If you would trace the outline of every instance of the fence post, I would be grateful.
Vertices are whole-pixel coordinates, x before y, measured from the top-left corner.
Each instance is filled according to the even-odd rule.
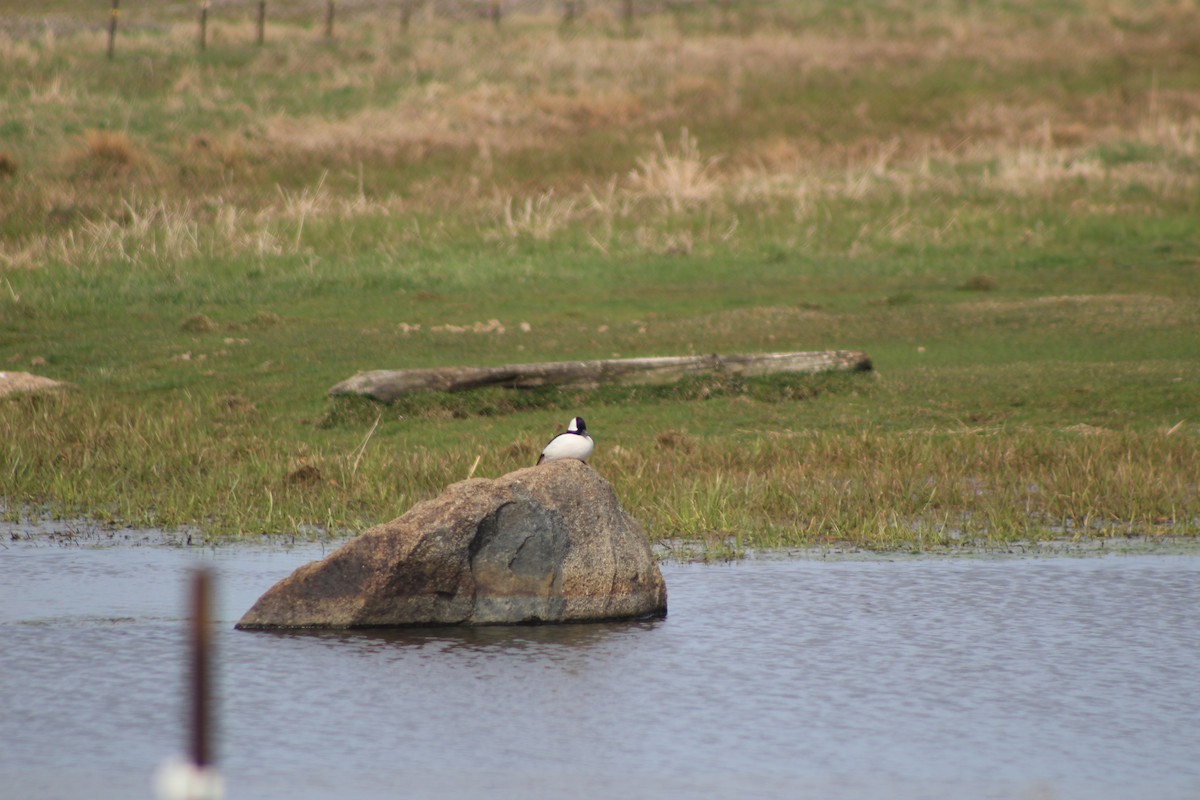
[[[199,25],[199,34],[198,39],[199,49],[203,52],[206,48],[206,34],[207,20],[209,4],[209,0],[202,0],[201,7]]]
[[[212,574],[204,569],[194,573],[190,600],[191,612],[189,623],[190,633],[191,710],[190,740],[191,760],[197,768],[212,768],[211,725],[211,619]]]
[[[327,4],[325,22],[325,39],[332,39],[334,35],[334,21],[336,0],[327,0]]]
[[[265,39],[265,27],[266,5],[266,0],[259,0],[258,6],[257,23],[257,31],[256,42],[258,46],[263,46]]]
[[[502,11],[502,4],[501,0],[490,0],[489,16],[494,26],[499,27],[501,21]]]
[[[634,0],[623,0],[623,18],[627,33],[632,33],[634,22]]]
[[[107,58],[111,60],[114,58],[115,46],[115,37],[117,28],[119,13],[119,0],[112,0],[109,25],[107,47]]]
[[[403,0],[401,7],[401,23],[403,32],[407,33],[409,29],[411,17],[414,9],[415,0]]]
[[[576,16],[576,0],[565,0],[564,6],[563,17],[562,21],[564,25],[570,25],[574,20]]]

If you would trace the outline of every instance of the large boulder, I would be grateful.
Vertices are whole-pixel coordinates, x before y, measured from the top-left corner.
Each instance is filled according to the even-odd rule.
[[[268,590],[236,625],[242,629],[307,628],[581,622],[659,616],[666,614],[666,587],[642,526],[621,509],[610,485],[585,463],[562,459],[513,472],[495,480],[472,479],[451,485],[440,496],[416,505],[403,516],[370,529],[320,561],[307,564]]]

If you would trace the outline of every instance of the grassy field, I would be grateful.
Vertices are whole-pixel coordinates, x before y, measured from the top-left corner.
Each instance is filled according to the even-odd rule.
[[[598,441],[593,464],[655,537],[693,539],[717,554],[744,547],[846,544],[885,550],[1054,538],[1200,534],[1200,8],[1184,0],[961,3],[889,0],[742,3],[666,14],[649,7],[630,30],[601,2],[565,29],[553,14],[509,14],[500,25],[419,11],[406,32],[391,5],[340,3],[336,38],[323,38],[319,2],[269,21],[266,45],[254,45],[253,3],[215,3],[202,53],[191,4],[160,11],[125,2],[114,59],[105,59],[105,3],[65,0],[33,13],[18,0],[0,0],[0,369],[32,371],[76,384],[68,393],[0,398],[0,495],[8,518],[31,514],[191,529],[212,537],[352,531],[395,516],[467,474],[492,477],[533,462],[543,442],[579,413]],[[876,373],[749,381],[704,379],[665,389],[427,395],[389,407],[326,398],[327,388],[359,370],[582,358],[856,348],[872,355]]]

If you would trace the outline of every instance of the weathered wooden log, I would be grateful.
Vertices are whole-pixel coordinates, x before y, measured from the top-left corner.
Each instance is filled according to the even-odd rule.
[[[489,386],[528,388],[550,385],[573,387],[592,387],[603,384],[666,384],[694,374],[719,372],[751,376],[785,373],[817,373],[831,371],[859,371],[872,369],[869,355],[860,351],[819,351],[755,354],[681,356],[535,363],[485,367],[456,367],[366,371],[339,383],[329,390],[329,396],[360,395],[388,404],[404,394],[430,390],[454,392]]]
[[[32,393],[69,388],[74,385],[25,372],[0,371],[0,396],[18,393]]]

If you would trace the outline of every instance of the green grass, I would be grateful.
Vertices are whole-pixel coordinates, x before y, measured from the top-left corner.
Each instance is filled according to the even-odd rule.
[[[110,63],[99,28],[79,28],[92,5],[66,2],[40,16],[0,0],[0,226],[0,368],[41,373],[76,385],[62,395],[0,397],[0,494],[8,517],[39,514],[198,530],[213,537],[326,530],[345,534],[393,516],[469,474],[494,476],[533,462],[542,443],[578,412],[598,439],[593,463],[655,537],[692,539],[717,552],[747,547],[846,544],[881,549],[912,549],[1069,536],[1196,535],[1200,530],[1200,116],[1200,17],[1176,3],[985,4],[965,11],[944,3],[739,3],[736,11],[646,15],[631,36],[599,7],[564,33],[553,18],[512,16],[501,26],[417,16],[408,34],[380,11],[343,12],[332,44],[302,12],[271,22],[265,48],[253,46],[250,17],[213,14],[208,51],[196,53],[192,17],[132,9]],[[866,349],[877,369],[867,374],[762,379],[700,378],[674,386],[421,395],[388,407],[325,397],[328,388],[357,370],[590,358],[811,349]]]

